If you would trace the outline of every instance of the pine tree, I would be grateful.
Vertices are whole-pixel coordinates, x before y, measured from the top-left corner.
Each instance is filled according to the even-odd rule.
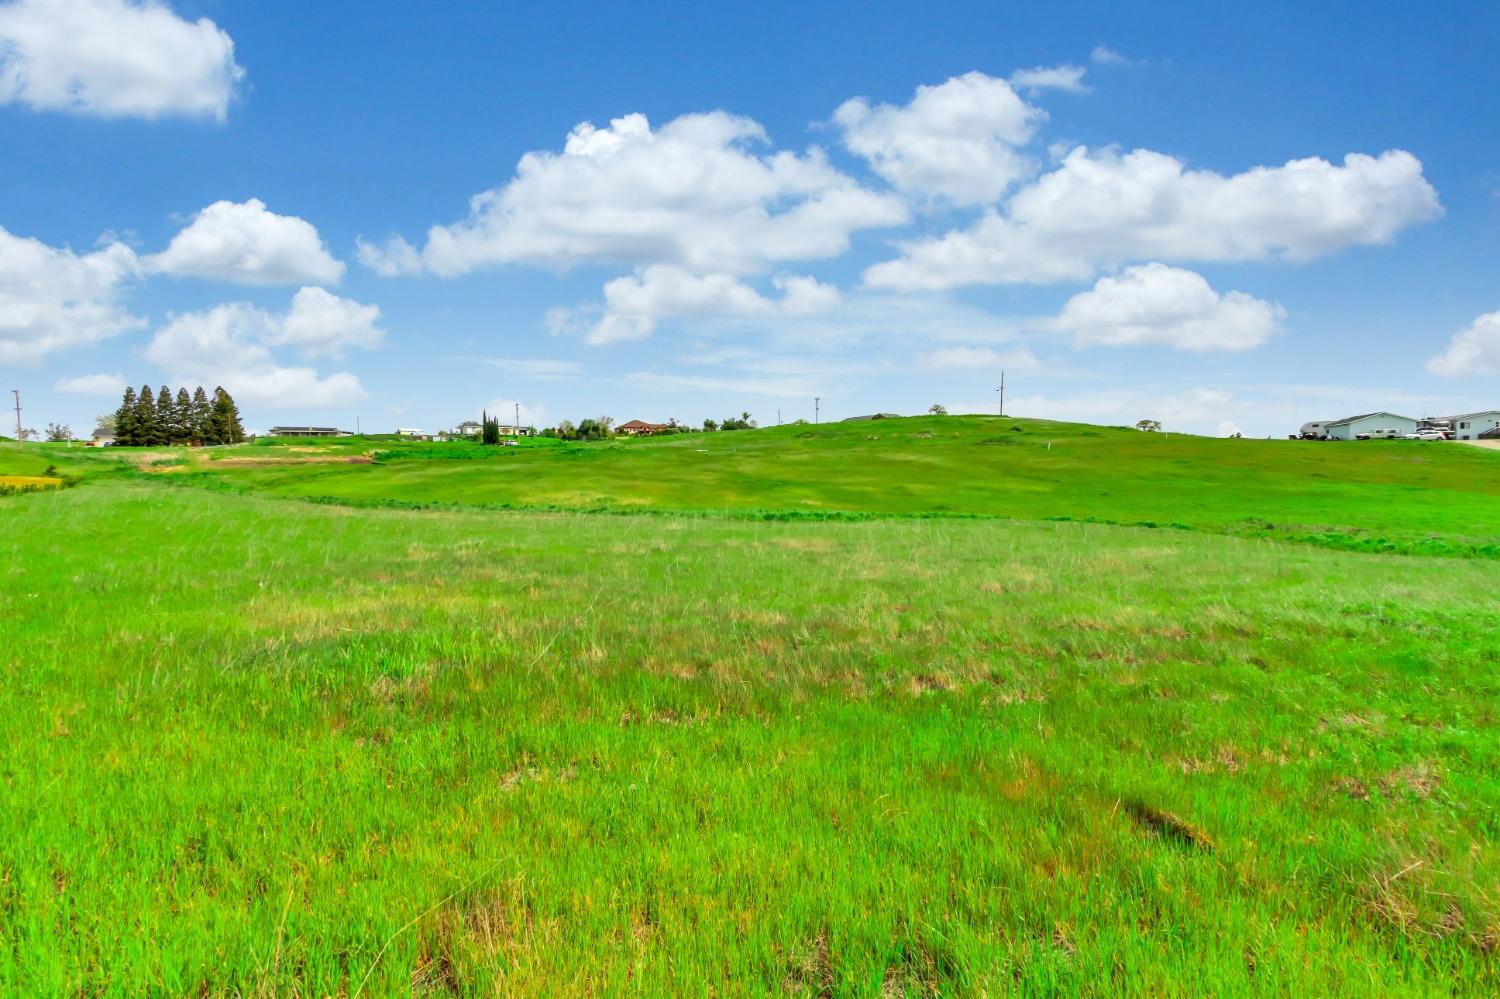
[[[222,444],[236,444],[244,441],[244,432],[237,408],[231,396],[221,387],[216,387],[209,422],[209,435],[211,443]]]
[[[231,443],[238,444],[243,443],[246,435],[237,405],[229,394],[224,393],[228,408],[231,431]]]
[[[158,391],[156,397],[157,422],[159,439],[158,443],[165,445],[176,444],[175,434],[176,412],[173,396],[169,387],[163,384]]]
[[[154,395],[149,385],[143,385],[138,396],[135,406],[136,432],[136,446],[156,446],[162,443]]]
[[[136,446],[138,442],[138,431],[136,415],[137,396],[134,387],[127,387],[124,392],[121,406],[115,412],[115,443],[120,446]]]
[[[481,442],[486,445],[499,445],[499,428],[498,419],[489,417],[486,413],[482,413],[482,429]]]
[[[192,399],[190,412],[187,422],[189,429],[189,439],[200,445],[209,443],[209,437],[212,408],[206,393],[201,385],[195,389]]]
[[[207,445],[216,446],[228,443],[228,431],[224,421],[224,413],[220,404],[223,389],[216,389],[212,397],[205,428],[204,441]]]
[[[192,413],[192,402],[185,387],[178,390],[175,400],[173,418],[172,433],[175,443],[189,446],[193,440]]]

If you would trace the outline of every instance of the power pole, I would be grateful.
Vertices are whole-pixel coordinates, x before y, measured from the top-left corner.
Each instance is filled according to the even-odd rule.
[[[515,436],[518,438],[521,436],[519,418],[519,405],[517,401],[515,405],[515,421],[513,427]]]
[[[820,397],[815,397],[815,424],[820,423]]]
[[[12,390],[15,400],[16,424],[16,439],[19,443],[23,438],[22,433],[22,414],[19,390]]]
[[[1005,389],[1005,372],[1001,371],[1001,381],[999,389],[999,416],[1004,417]]]

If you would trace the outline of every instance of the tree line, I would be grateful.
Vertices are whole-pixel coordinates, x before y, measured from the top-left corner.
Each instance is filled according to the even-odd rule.
[[[238,409],[230,394],[221,387],[215,389],[211,398],[200,385],[190,397],[186,388],[179,388],[175,395],[164,385],[155,394],[147,384],[140,391],[128,387],[114,416],[115,445],[120,446],[214,445],[241,443],[246,437]]]
[[[607,439],[616,435],[615,422],[612,417],[603,416],[596,418],[585,418],[575,423],[564,418],[556,426],[542,430],[541,436],[571,441],[585,441]],[[757,424],[749,412],[742,412],[738,417],[732,416],[720,421],[704,419],[702,432],[732,431],[757,428]],[[674,417],[653,431],[654,435],[686,434],[700,432],[692,427],[680,424]]]

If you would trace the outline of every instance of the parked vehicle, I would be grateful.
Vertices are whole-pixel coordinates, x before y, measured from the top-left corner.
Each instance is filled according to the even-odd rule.
[[[1420,430],[1414,433],[1404,435],[1404,439],[1410,440],[1433,441],[1444,441],[1449,439],[1448,435],[1442,431],[1436,430]]]

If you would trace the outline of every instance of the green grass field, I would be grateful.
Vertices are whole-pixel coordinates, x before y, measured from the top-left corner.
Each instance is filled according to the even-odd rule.
[[[478,458],[363,441],[154,454],[0,445],[0,475],[36,475],[50,463],[79,485],[0,500],[0,993],[30,995],[1005,995],[1482,995],[1500,992],[1500,622],[1493,596],[1500,588],[1500,456],[1455,445],[1215,441],[1031,422],[955,418],[484,451]],[[1337,550],[1327,538],[1394,544],[1417,555]]]
[[[604,443],[505,448],[314,444],[310,452],[264,446],[215,452],[186,471],[226,484],[282,496],[328,498],[344,503],[461,504],[528,508],[770,511],[808,516],[855,512],[885,515],[976,514],[1025,519],[1068,517],[1128,524],[1171,524],[1246,535],[1316,539],[1345,546],[1457,552],[1479,544],[1500,557],[1500,454],[1478,449],[1408,441],[1335,443],[1211,439],[1039,421],[976,417],[941,417],[772,429]],[[328,459],[374,453],[373,464],[350,464]]]

